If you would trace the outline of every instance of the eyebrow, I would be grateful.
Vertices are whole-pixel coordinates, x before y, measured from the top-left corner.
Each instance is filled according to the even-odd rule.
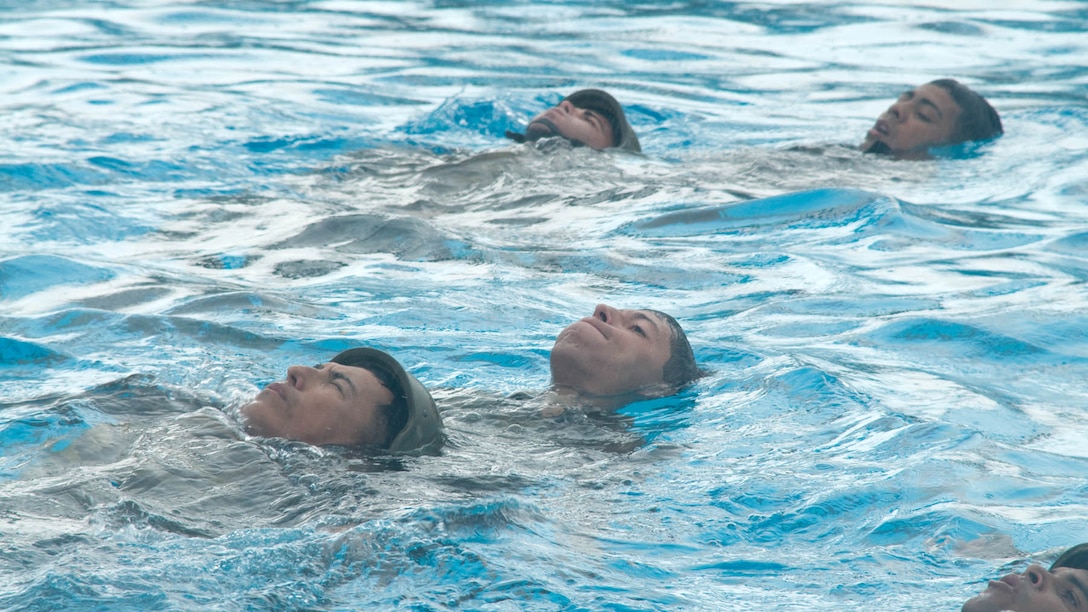
[[[939,107],[932,101],[927,98],[921,98],[918,104],[927,106],[932,107],[937,114],[938,114],[939,118],[943,118],[943,114]]]
[[[636,320],[644,320],[650,323],[656,332],[660,333],[660,321],[653,318],[641,311],[635,311],[634,318]]]
[[[353,397],[358,394],[357,389],[352,380],[348,377],[342,372],[335,370],[330,370],[330,380],[337,379],[345,381],[351,389]]]

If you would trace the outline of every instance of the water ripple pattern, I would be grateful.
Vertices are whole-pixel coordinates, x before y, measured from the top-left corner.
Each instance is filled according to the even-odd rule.
[[[1088,13],[1081,2],[853,2],[370,2],[350,0],[274,2],[0,0],[0,578],[0,609],[111,609],[952,610],[999,575],[1088,539],[1088,293]],[[239,404],[294,363],[313,363],[363,344],[390,350],[433,391],[447,424],[449,442],[438,457],[373,457],[244,435],[236,418]],[[667,311],[680,319],[708,376],[676,396],[631,404],[614,414],[544,417],[534,393],[548,387],[548,353],[557,331],[602,303]],[[1002,113],[1006,135],[919,163],[867,158],[853,148],[889,101],[910,85],[955,76],[986,94]],[[505,141],[504,132],[583,86],[605,88],[623,102],[645,154]]]

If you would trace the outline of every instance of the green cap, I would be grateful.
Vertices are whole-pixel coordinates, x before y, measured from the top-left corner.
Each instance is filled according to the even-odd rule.
[[[407,420],[402,428],[388,445],[387,450],[394,452],[434,452],[441,446],[443,441],[443,425],[434,401],[425,387],[402,367],[398,361],[385,352],[370,348],[356,348],[343,351],[332,358],[331,362],[347,366],[361,367],[371,371],[381,380],[393,380],[400,389],[390,389],[395,395],[399,394],[405,401],[407,413]]]

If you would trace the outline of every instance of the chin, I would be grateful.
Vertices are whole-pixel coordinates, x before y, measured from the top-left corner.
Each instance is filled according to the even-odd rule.
[[[587,367],[581,358],[582,352],[578,346],[564,343],[560,339],[553,348],[550,357],[550,366],[553,384],[571,388],[583,393],[587,392],[587,383],[593,379],[594,375],[591,369]]]
[[[553,384],[578,389],[582,387],[584,370],[577,361],[561,349],[557,351],[554,347],[550,359],[550,367]]]
[[[541,122],[533,122],[527,128],[525,134],[527,139],[534,140],[558,136],[561,136],[551,125]]]
[[[240,408],[240,412],[243,418],[243,424],[246,431],[252,434],[266,437],[270,436],[267,418],[270,408],[263,402],[256,398]]]

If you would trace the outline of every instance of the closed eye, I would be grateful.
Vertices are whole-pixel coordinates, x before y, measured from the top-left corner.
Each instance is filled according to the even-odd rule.
[[[599,114],[593,111],[587,110],[586,113],[586,118],[595,126],[599,129],[602,129],[603,125],[603,117]]]
[[[632,329],[635,333],[645,338],[647,335],[643,329],[640,325],[636,325],[632,327]]]
[[[346,399],[348,397],[344,387],[344,382],[350,382],[343,373],[336,371],[331,371],[329,378],[329,383],[336,387],[342,397]]]
[[[1068,590],[1063,593],[1063,597],[1068,601],[1070,605],[1073,610],[1082,610],[1079,604],[1079,602],[1075,591],[1071,590]]]

